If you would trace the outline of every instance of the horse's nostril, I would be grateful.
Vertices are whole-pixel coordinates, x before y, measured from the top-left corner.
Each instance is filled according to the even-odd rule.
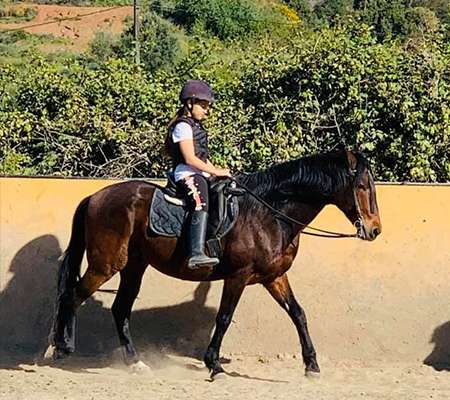
[[[372,230],[372,234],[374,238],[378,236],[380,234],[380,230],[379,228],[375,228]]]

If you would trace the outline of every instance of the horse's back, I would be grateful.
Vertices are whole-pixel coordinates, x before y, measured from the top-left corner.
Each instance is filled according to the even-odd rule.
[[[90,196],[87,214],[87,223],[92,227],[101,227],[124,233],[137,223],[146,224],[149,206],[156,186],[146,181],[132,180],[109,185]]]
[[[103,188],[91,195],[89,202],[97,207],[103,207],[107,206],[112,207],[122,207],[124,206],[129,207],[137,202],[149,202],[151,199],[156,186],[156,185],[145,181],[135,180],[131,180],[129,181],[121,182],[110,185]]]

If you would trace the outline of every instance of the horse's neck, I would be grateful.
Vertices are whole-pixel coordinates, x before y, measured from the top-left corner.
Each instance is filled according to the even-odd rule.
[[[298,202],[287,202],[279,209],[283,214],[301,223],[303,225],[297,225],[293,224],[292,234],[296,236],[296,235],[302,231],[305,227],[304,225],[309,225],[316,217],[321,211],[325,207],[326,203],[324,202],[313,204]]]
[[[254,203],[253,206],[242,207],[240,211],[241,215],[247,220],[251,220],[256,219],[260,221],[264,221],[263,225],[268,224],[272,225],[270,231],[274,232],[274,228],[278,231],[278,235],[273,236],[282,239],[282,246],[285,250],[290,246],[298,247],[298,238],[299,234],[305,227],[304,225],[309,225],[325,206],[325,202],[317,203],[313,204],[304,202],[291,201],[275,202],[268,201],[268,204],[275,210],[272,210],[265,206],[259,203]],[[301,223],[301,225],[291,222],[279,215],[277,217],[278,212]],[[257,224],[259,228],[261,226]]]
[[[325,202],[315,204],[311,204],[300,202],[287,202],[285,206],[281,207],[281,211],[288,216],[301,222],[308,224],[318,215],[325,206]]]

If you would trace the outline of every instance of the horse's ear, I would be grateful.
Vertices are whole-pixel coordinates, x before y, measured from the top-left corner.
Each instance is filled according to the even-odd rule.
[[[357,160],[357,159],[353,152],[349,150],[346,150],[346,153],[349,166],[351,170],[356,170],[358,161]]]

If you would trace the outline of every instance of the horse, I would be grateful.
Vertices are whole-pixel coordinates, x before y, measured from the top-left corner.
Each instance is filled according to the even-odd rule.
[[[359,151],[342,150],[313,155],[277,164],[259,172],[237,175],[234,180],[250,192],[239,197],[239,213],[233,227],[221,241],[223,253],[219,264],[213,268],[192,270],[187,267],[188,249],[181,239],[148,233],[148,213],[156,185],[142,180],[132,180],[113,184],[87,197],[80,202],[74,214],[70,242],[64,254],[59,271],[54,321],[49,337],[49,349],[54,359],[63,358],[75,350],[76,311],[90,296],[115,274],[120,273],[120,285],[111,309],[125,362],[128,366],[149,368],[140,359],[130,334],[130,317],[133,304],[139,292],[143,275],[148,265],[169,276],[190,281],[204,281],[225,280],[213,335],[204,356],[204,361],[213,379],[225,373],[219,358],[220,347],[237,305],[246,286],[261,283],[279,305],[287,312],[298,332],[306,376],[320,376],[320,371],[315,350],[308,330],[305,312],[296,299],[290,286],[287,273],[298,251],[300,234],[327,204],[332,204],[338,207],[358,230],[353,236],[372,242],[381,232],[381,224],[376,197],[376,191],[368,160]],[[80,278],[80,266],[85,250],[88,263],[86,272]]]

